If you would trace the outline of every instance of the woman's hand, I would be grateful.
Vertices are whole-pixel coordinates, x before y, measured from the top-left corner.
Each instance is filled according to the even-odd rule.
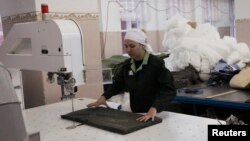
[[[153,107],[151,107],[147,113],[146,115],[142,116],[135,120],[143,122],[141,121],[144,121],[145,122],[149,120],[149,119],[153,119],[151,120],[154,121],[154,119],[157,113],[157,109]]]
[[[95,102],[91,103],[86,106],[89,108],[95,108],[101,105],[105,105],[106,107],[110,107],[107,105],[106,98],[103,96],[102,96]]]

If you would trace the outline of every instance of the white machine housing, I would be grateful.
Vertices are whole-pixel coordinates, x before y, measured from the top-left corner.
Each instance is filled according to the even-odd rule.
[[[0,60],[6,67],[11,68],[18,68],[28,70],[34,70],[51,72],[66,73],[64,74],[71,73],[75,81],[75,86],[84,84],[84,55],[83,37],[81,30],[76,21],[70,20],[47,20],[45,21],[40,21],[24,23],[19,23],[14,25],[11,29],[6,37],[4,42],[0,49]]]

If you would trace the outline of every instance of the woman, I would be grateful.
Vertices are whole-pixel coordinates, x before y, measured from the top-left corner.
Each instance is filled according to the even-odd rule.
[[[164,110],[174,97],[176,94],[176,89],[175,89],[172,76],[168,69],[166,69],[163,60],[149,53],[150,49],[148,48],[150,47],[147,43],[147,37],[144,32],[138,29],[132,29],[126,33],[124,40],[126,50],[128,54],[131,58],[124,62],[121,70],[115,77],[112,85],[96,102],[88,104],[87,107],[92,108],[96,107],[100,105],[107,105],[106,100],[113,96],[125,91],[129,92],[130,96],[130,106],[132,111],[138,113],[147,113],[147,114],[137,119],[139,121],[147,121],[150,119],[154,120],[156,113]]]

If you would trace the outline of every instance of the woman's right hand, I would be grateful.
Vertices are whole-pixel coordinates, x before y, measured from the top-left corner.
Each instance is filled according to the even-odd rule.
[[[103,96],[102,96],[95,102],[91,103],[86,106],[89,108],[95,108],[101,105],[103,105],[107,107],[110,107],[107,105],[106,98]]]

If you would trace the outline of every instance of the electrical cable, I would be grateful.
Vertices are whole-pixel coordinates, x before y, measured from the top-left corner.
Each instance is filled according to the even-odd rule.
[[[105,58],[105,51],[107,39],[107,33],[109,21],[109,10],[110,2],[114,2],[113,1],[109,1],[107,7],[107,11],[106,24],[105,31],[104,44],[101,54],[101,57],[104,58]]]

